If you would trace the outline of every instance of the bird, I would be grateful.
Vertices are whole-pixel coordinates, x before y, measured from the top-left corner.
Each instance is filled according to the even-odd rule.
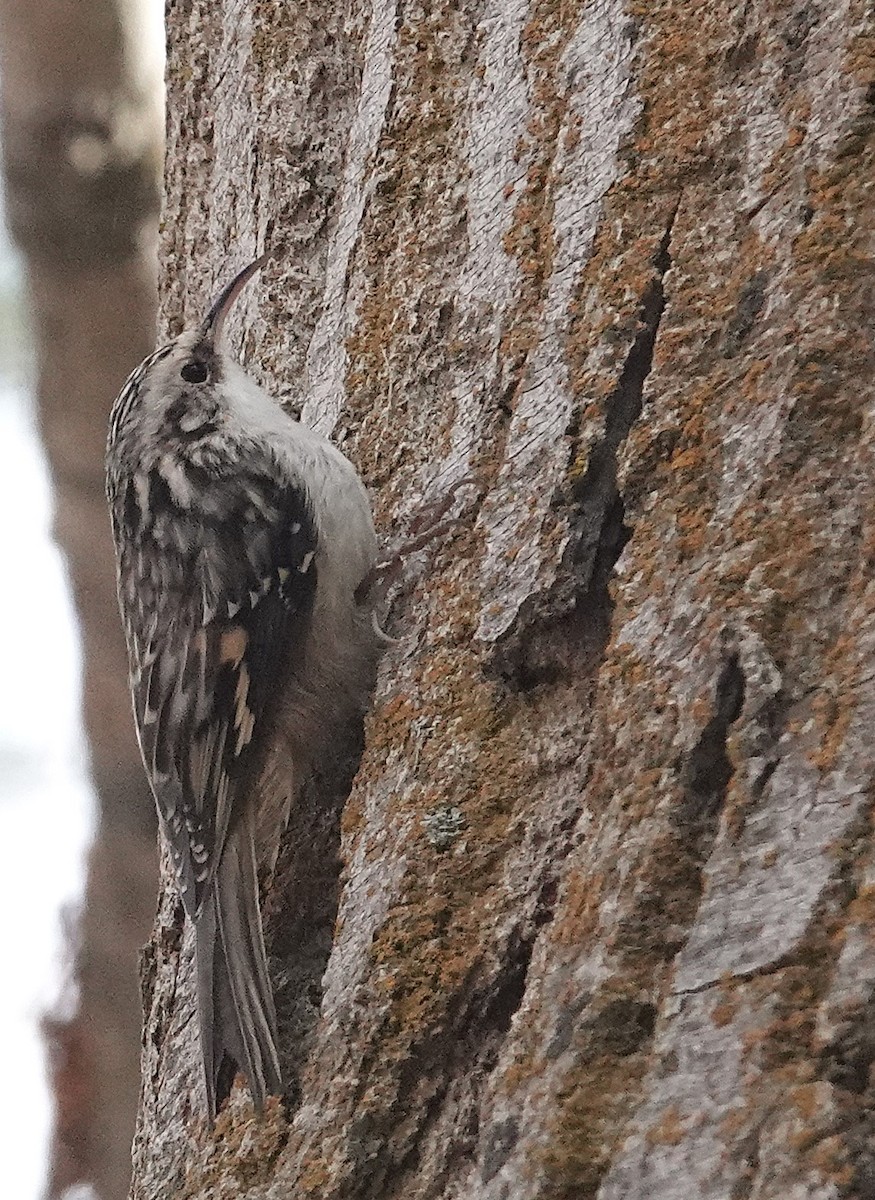
[[[222,290],[201,322],[153,352],[131,373],[111,408],[106,457],[106,491],[116,555],[118,597],[127,646],[136,734],[186,916],[194,928],[197,1006],[207,1112],[214,1121],[228,1065],[243,1072],[257,1113],[263,1112],[266,1098],[283,1092],[276,1014],[261,920],[258,874],[272,871],[294,792],[369,707],[384,642],[374,614],[372,582],[379,572],[377,542],[369,496],[355,467],[334,444],[285,412],[233,357],[222,335],[227,317],[244,286],[270,257],[263,255],[240,270]],[[292,772],[277,810],[265,812],[260,781],[273,748],[282,742]]]

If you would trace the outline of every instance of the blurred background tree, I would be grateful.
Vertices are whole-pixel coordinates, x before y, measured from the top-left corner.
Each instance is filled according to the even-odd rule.
[[[54,491],[55,533],[66,557],[81,628],[84,653],[84,711],[98,811],[96,835],[89,859],[84,911],[74,933],[74,973],[80,999],[74,1016],[48,1022],[57,1115],[50,1189],[57,1196],[79,1180],[92,1184],[101,1200],[117,1200],[126,1195],[130,1170],[130,1141],[138,1090],[139,1003],[135,955],[146,934],[154,896],[154,819],[132,731],[121,634],[114,596],[114,573],[103,491],[103,456],[108,408],[126,374],[155,344],[155,251],[162,140],[162,43],[155,35],[161,16],[154,0],[32,0],[1,0],[0,5],[0,71],[7,210],[11,232],[24,257],[36,359],[39,423],[50,464]],[[33,860],[30,887],[39,889],[39,809],[34,807]]]

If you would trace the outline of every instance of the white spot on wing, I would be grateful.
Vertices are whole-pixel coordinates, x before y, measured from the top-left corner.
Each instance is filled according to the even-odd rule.
[[[158,473],[168,487],[176,503],[182,508],[188,508],[192,500],[190,480],[184,467],[175,456],[163,455],[158,464]]]

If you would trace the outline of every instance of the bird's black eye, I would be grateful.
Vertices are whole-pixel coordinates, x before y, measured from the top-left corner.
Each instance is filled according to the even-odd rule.
[[[181,369],[181,377],[187,382],[197,384],[205,382],[208,377],[208,369],[204,363],[196,360],[194,360],[185,364]]]

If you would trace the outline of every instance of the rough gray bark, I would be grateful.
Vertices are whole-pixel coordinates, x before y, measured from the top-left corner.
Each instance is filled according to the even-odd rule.
[[[266,908],[290,1089],[261,1125],[239,1092],[211,1134],[201,1115],[188,946],[171,886],[165,886],[145,975],[144,1096],[135,1149],[135,1197],[477,1198],[500,1200],[864,1197],[875,1188],[871,1016],[875,975],[872,941],[873,528],[871,183],[875,137],[875,29],[861,2],[652,4],[498,0],[443,5],[190,0],[170,6],[169,143],[164,222],[164,321],[194,320],[217,283],[267,245],[283,251],[237,319],[245,359],[275,394],[341,445],[365,474],[386,537],[428,497],[471,470],[484,481],[452,539],[424,555],[393,598],[389,624],[402,640],[386,657],[360,769],[347,799],[314,788],[295,812]]]
[[[108,408],[126,374],[154,344],[154,247],[161,140],[159,81],[141,60],[137,0],[27,0],[0,0],[0,66],[7,219],[26,260],[33,330],[37,347],[40,424],[54,477],[55,533],[66,555],[84,641],[84,708],[100,816],[90,859],[85,906],[79,925],[75,969],[81,1001],[72,1022],[49,1022],[57,1121],[49,1191],[59,1195],[78,1180],[92,1181],[101,1200],[124,1197],[130,1180],[130,1146],[138,1088],[136,1049],[140,1015],[136,984],[136,952],[146,935],[154,897],[154,819],[132,730],[103,485],[103,459]],[[34,841],[34,867],[38,873],[38,829]]]

